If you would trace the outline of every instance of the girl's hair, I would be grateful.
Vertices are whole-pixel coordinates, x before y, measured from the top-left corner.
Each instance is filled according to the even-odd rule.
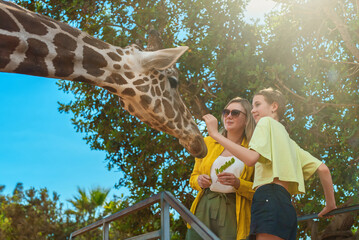
[[[244,109],[245,110],[246,118],[246,124],[244,133],[246,138],[248,142],[250,141],[254,131],[255,127],[255,121],[251,113],[252,107],[252,106],[248,100],[238,97],[236,97],[229,101],[225,107],[226,108],[232,103],[240,103]],[[224,128],[223,127],[222,135],[226,137],[227,137],[227,130]],[[221,117],[222,122],[224,122],[223,115]]]
[[[278,104],[277,115],[278,115],[279,121],[283,120],[285,111],[286,109],[285,99],[283,95],[279,90],[275,90],[272,88],[261,89],[258,93],[254,94],[257,95],[262,95],[267,103],[270,104],[274,103],[274,102]]]

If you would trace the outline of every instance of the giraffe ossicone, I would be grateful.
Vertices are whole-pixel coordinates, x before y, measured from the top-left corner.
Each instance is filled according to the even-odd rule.
[[[207,155],[207,149],[200,132],[191,114],[182,100],[178,92],[178,72],[174,66],[178,58],[189,48],[184,46],[154,51],[145,51],[136,45],[132,45],[122,48],[104,42],[66,24],[27,10],[11,2],[0,1],[0,72],[16,73],[83,82],[104,88],[113,94],[118,95],[122,106],[130,113],[154,129],[165,132],[177,138],[191,155],[202,158]]]

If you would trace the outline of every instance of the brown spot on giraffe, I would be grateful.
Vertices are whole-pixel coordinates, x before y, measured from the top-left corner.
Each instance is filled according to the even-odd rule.
[[[91,48],[84,46],[83,51],[84,58],[83,59],[83,65],[84,69],[86,69],[88,74],[92,75],[96,77],[97,77],[101,76],[104,72],[105,71],[99,68],[105,67],[107,66],[107,62],[103,56],[102,55]]]
[[[109,52],[111,53],[108,53],[108,56],[114,61],[118,61],[119,63],[122,59],[121,56],[120,56],[117,54],[113,52]]]
[[[118,70],[122,69],[121,68],[121,65],[117,64],[114,64],[113,67]]]
[[[166,117],[169,118],[173,118],[175,117],[175,113],[172,108],[171,104],[165,99],[162,100],[162,101]]]
[[[0,29],[2,29],[11,32],[16,32],[20,31],[20,29],[10,16],[4,11],[0,9]]]
[[[160,100],[158,98],[155,102],[154,108],[153,111],[154,113],[158,113],[162,111],[162,105]]]
[[[141,98],[140,103],[145,110],[147,110],[152,101],[152,98],[146,95],[141,95],[140,98],[140,100]]]
[[[34,14],[29,14],[25,12],[9,9],[9,10],[13,15],[19,22],[22,25],[26,32],[37,35],[42,36],[48,33],[46,26],[44,26],[41,22],[37,21],[37,19],[32,16]]]
[[[152,86],[151,85],[151,90],[150,90],[152,97],[155,97],[156,96],[154,87]]]
[[[134,73],[132,72],[126,72],[124,73],[127,78],[132,79],[135,77]]]
[[[163,96],[171,101],[172,101],[172,98],[169,91],[165,90],[167,91],[164,91]]]
[[[112,74],[108,77],[106,78],[105,82],[111,83],[115,83],[119,85],[124,85],[128,83],[120,74],[114,73]]]
[[[127,88],[123,90],[122,93],[124,95],[131,96],[132,97],[136,95],[135,91],[131,88]]]
[[[56,29],[56,25],[53,23],[52,19],[49,18],[41,15],[42,19],[41,22],[47,26],[52,28],[55,29]]]
[[[144,80],[143,79],[139,79],[135,81],[132,83],[135,85],[140,85],[144,83]]]
[[[124,55],[123,51],[120,49],[116,49],[116,50],[122,57]]]
[[[63,31],[64,31],[75,37],[78,37],[81,33],[81,31],[75,28],[70,27],[68,24],[60,22],[57,22],[57,23]]]
[[[13,53],[20,42],[20,40],[16,37],[8,36],[0,34],[0,68],[5,68],[5,67],[10,61],[10,55]]]
[[[132,69],[128,66],[130,65],[125,64],[123,65],[124,69],[128,70]]]
[[[165,83],[163,80],[160,84],[161,90],[164,91],[165,89]]]
[[[162,93],[159,87],[157,86],[155,87],[156,93],[157,96],[161,96]]]
[[[147,93],[149,89],[149,85],[144,85],[142,86],[136,86],[136,90],[137,89],[142,92],[145,93]]]
[[[76,49],[76,42],[72,38],[65,34],[61,33],[60,33],[55,36],[53,41],[54,41],[56,48],[57,55],[54,59],[53,62],[55,69],[55,75],[61,77],[66,77],[72,74],[74,70],[74,61],[75,55],[73,51]]]
[[[171,121],[170,120],[167,124],[168,127],[172,129],[175,129],[176,128],[173,122]]]
[[[24,73],[32,75],[41,76],[47,76],[48,74],[47,66],[45,62],[45,58],[48,54],[49,52],[46,44],[36,39],[30,38],[27,40],[28,48],[25,54],[26,57],[24,61],[16,68],[14,72],[19,73]],[[36,64],[33,63],[35,62]]]
[[[90,36],[87,36],[82,39],[85,43],[86,43],[99,49],[107,49],[109,48],[109,44],[105,43],[106,42],[99,41],[96,39]]]

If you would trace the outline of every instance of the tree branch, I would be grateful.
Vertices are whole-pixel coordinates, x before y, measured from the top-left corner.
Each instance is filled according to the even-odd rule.
[[[339,107],[337,108],[346,107],[359,107],[359,104],[342,104],[332,103],[314,102],[307,102],[305,97],[301,96],[294,92],[286,86],[283,82],[278,76],[276,73],[276,79],[278,83],[279,83],[281,87],[290,93],[301,101],[311,105],[321,106],[321,107],[317,112],[321,111],[324,107],[329,107],[327,106],[334,107]]]
[[[353,62],[343,62],[335,61],[327,59],[321,58],[320,60],[331,63],[337,63],[346,64],[355,65],[359,65],[359,63]]]
[[[330,5],[326,7],[325,6],[324,11],[328,18],[334,23],[340,34],[345,44],[349,51],[353,54],[357,61],[359,61],[359,50],[355,45],[348,30],[348,28],[342,20],[333,9],[333,5]]]

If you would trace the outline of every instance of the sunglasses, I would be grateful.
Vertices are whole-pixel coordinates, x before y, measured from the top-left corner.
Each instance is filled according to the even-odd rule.
[[[223,117],[227,117],[231,114],[232,117],[234,118],[239,117],[239,116],[241,113],[245,115],[246,117],[246,113],[243,112],[239,110],[233,109],[235,110],[224,109],[222,113],[223,115]]]

